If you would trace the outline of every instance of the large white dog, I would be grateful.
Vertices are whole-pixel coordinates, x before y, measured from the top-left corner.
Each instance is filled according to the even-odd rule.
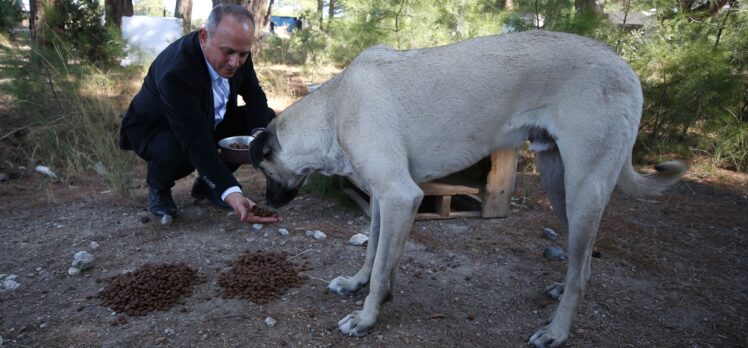
[[[472,39],[448,46],[399,52],[379,45],[363,52],[342,73],[284,111],[252,145],[253,163],[266,174],[268,204],[277,208],[291,200],[310,173],[347,176],[371,195],[370,239],[363,267],[353,276],[335,278],[327,287],[337,294],[351,294],[370,284],[363,308],[348,315],[337,324],[343,335],[364,335],[375,323],[383,304],[392,297],[397,266],[423,193],[417,184],[462,170],[500,148],[515,148],[528,139],[536,155],[537,166],[555,212],[569,233],[568,268],[564,284],[553,284],[544,291],[561,301],[549,324],[539,329],[528,340],[537,347],[557,347],[566,341],[590,275],[591,252],[603,211],[616,184],[623,192],[635,196],[660,193],[685,173],[685,164],[673,161],[657,166],[658,173],[644,176],[634,171],[630,156],[637,134],[643,102],[639,79],[629,66],[609,46],[574,35],[540,31]]]

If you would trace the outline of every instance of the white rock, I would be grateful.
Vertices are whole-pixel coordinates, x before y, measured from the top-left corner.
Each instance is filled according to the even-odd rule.
[[[94,169],[97,174],[101,176],[105,176],[107,173],[106,167],[104,166],[103,162],[99,161],[94,165]]]
[[[36,172],[49,176],[50,178],[57,179],[57,175],[48,167],[40,165],[39,165],[35,167]]]
[[[252,227],[253,229],[258,230],[262,229],[265,226],[262,224],[253,224]]]
[[[99,244],[95,241],[91,241],[90,244],[91,249],[94,250],[98,248],[99,246]]]
[[[74,259],[70,266],[83,270],[92,266],[92,262],[94,261],[94,256],[89,253],[85,251],[79,251],[74,255]]]
[[[545,237],[546,238],[550,240],[555,241],[556,240],[558,236],[557,232],[550,228],[546,228],[543,228],[543,233]]]
[[[167,335],[173,335],[175,334],[175,330],[171,328],[168,328],[164,330],[164,333]]]
[[[280,234],[284,236],[288,236],[289,235],[289,231],[287,229],[281,228],[278,230]]]
[[[264,321],[265,321],[266,325],[270,327],[274,327],[277,323],[277,321],[271,317],[267,316],[269,317],[266,317]]]
[[[365,245],[368,241],[368,236],[364,234],[361,233],[353,235],[349,240],[349,243],[353,245],[360,246]]]
[[[166,214],[162,216],[160,221],[162,225],[172,224],[173,219],[170,215]]]
[[[81,271],[79,268],[75,267],[70,267],[67,272],[69,276],[74,276],[78,275]]]
[[[4,277],[5,278],[0,277],[1,280],[2,278],[2,284],[1,282],[2,287],[1,290],[11,291],[16,289],[20,287],[20,283],[16,282],[17,277],[18,276],[11,274]]]
[[[314,231],[310,230],[306,230],[305,232],[305,236],[309,237],[313,237],[314,235]]]
[[[327,237],[325,233],[321,231],[317,230],[313,232],[313,237],[318,240],[325,240]]]

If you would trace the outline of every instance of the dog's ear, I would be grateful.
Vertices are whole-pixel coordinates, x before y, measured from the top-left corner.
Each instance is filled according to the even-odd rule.
[[[250,155],[252,164],[255,168],[259,168],[260,164],[264,158],[270,154],[270,149],[268,145],[268,141],[272,135],[269,131],[264,131],[259,134],[250,144]]]

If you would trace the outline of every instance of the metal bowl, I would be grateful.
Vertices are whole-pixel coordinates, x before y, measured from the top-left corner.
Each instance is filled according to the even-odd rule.
[[[221,157],[226,162],[238,164],[251,164],[251,159],[249,145],[255,138],[251,136],[234,136],[219,140],[218,144],[220,148]]]

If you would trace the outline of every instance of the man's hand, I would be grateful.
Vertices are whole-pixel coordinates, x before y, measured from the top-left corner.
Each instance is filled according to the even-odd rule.
[[[268,224],[282,221],[281,217],[277,215],[267,217],[257,216],[252,213],[252,209],[256,204],[238,192],[234,192],[226,196],[225,202],[231,206],[242,222],[253,223]]]

